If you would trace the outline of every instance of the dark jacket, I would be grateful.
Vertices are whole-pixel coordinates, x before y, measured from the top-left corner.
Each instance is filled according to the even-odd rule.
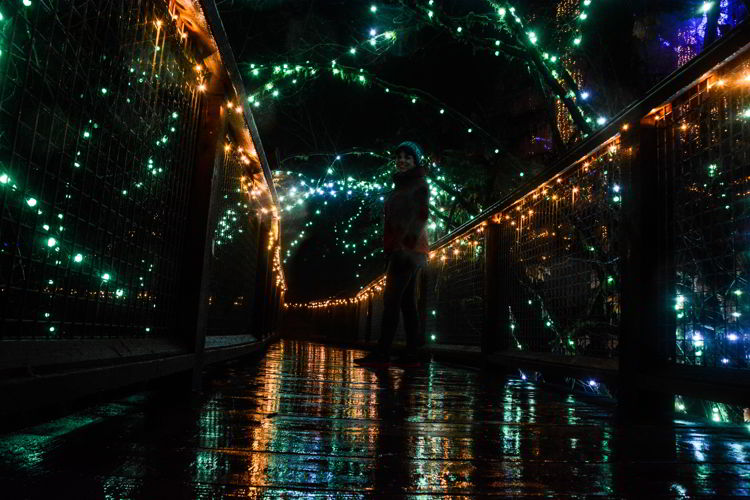
[[[429,246],[426,227],[429,213],[429,189],[425,178],[426,174],[425,168],[417,166],[405,172],[394,174],[395,189],[389,194],[384,206],[385,217],[384,230],[384,250],[386,254],[399,250],[409,250],[425,254],[429,253]]]

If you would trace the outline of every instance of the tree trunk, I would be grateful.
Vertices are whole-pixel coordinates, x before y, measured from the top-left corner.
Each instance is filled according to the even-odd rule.
[[[564,151],[566,146],[561,136],[557,122],[557,118],[554,107],[555,103],[554,99],[549,95],[540,77],[537,80],[539,87],[545,102],[545,109],[555,147],[558,152]]]
[[[707,13],[707,22],[703,47],[704,50],[718,38],[718,23],[720,15],[720,2],[717,1],[710,9]]]

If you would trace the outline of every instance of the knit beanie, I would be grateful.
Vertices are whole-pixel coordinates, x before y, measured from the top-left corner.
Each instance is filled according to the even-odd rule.
[[[415,160],[415,165],[420,165],[424,157],[423,152],[420,146],[416,143],[412,141],[404,141],[396,148],[395,152],[403,150],[413,156]]]

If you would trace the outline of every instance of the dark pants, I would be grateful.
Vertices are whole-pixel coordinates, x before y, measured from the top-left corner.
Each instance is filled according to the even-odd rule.
[[[416,285],[419,274],[418,270],[426,264],[426,256],[420,253],[404,251],[395,251],[390,257],[386,274],[386,285],[383,298],[384,305],[378,350],[384,354],[389,353],[398,326],[400,311],[403,315],[408,351],[415,351],[422,343],[419,337],[419,318],[416,300]]]

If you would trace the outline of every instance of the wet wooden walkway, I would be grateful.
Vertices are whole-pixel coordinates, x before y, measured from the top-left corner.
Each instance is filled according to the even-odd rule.
[[[580,497],[594,495],[637,498],[750,495],[750,429],[683,422],[668,428],[615,426],[611,411],[567,395],[543,390],[513,377],[505,379],[435,362],[418,369],[369,370],[357,367],[351,362],[361,351],[288,340],[273,345],[261,360],[235,362],[212,371],[203,396],[195,400],[158,391],[140,393],[95,406],[69,416],[0,436],[0,498],[210,499],[219,498],[408,498],[513,496]]]

